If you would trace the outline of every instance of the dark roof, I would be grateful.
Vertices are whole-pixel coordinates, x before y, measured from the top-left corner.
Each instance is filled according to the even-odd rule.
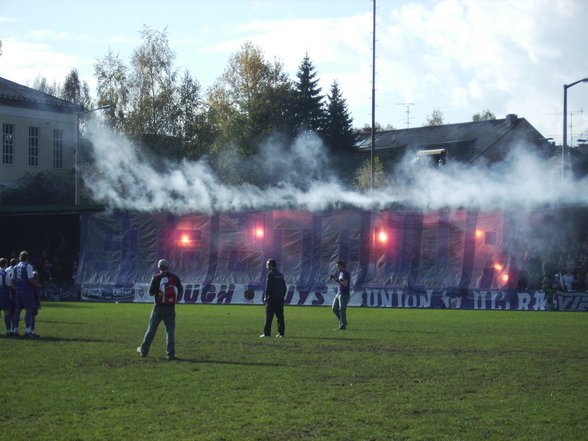
[[[0,218],[4,216],[41,215],[39,214],[47,215],[54,214],[58,215],[63,214],[76,214],[97,213],[105,211],[105,205],[97,204],[82,204],[78,205],[70,204],[57,204],[53,205],[45,205],[7,206],[0,206]]]
[[[507,133],[518,128],[523,128],[526,136],[531,136],[538,141],[543,139],[542,135],[523,118],[519,118],[515,115],[509,115],[504,119],[500,119],[475,122],[471,122],[414,128],[376,132],[375,147],[376,151],[385,149],[412,150],[428,150],[446,148],[453,157],[458,157],[463,161],[471,161],[501,140]],[[356,145],[360,151],[371,150],[371,135],[362,135],[360,141]]]
[[[63,112],[78,112],[84,109],[82,106],[73,103],[53,96],[37,90],[0,77],[0,103],[5,104],[23,107]]]

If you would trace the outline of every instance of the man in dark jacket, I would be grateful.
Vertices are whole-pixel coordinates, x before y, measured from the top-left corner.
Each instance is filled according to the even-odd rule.
[[[136,349],[140,356],[145,357],[148,353],[152,342],[155,336],[159,324],[163,319],[166,329],[166,344],[167,360],[175,360],[175,305],[183,291],[183,287],[178,277],[174,274],[168,271],[169,265],[168,260],[162,259],[158,263],[159,273],[153,276],[150,284],[149,295],[154,296],[154,304],[150,318],[148,328],[145,334],[142,344]]]
[[[284,337],[285,330],[284,309],[284,299],[287,291],[285,281],[283,275],[277,269],[277,265],[275,259],[269,259],[265,265],[268,271],[266,287],[264,294],[263,299],[266,304],[266,314],[264,332],[260,337],[269,337],[271,334],[271,328],[274,314],[276,316],[278,324],[278,334],[275,336],[279,338]]]

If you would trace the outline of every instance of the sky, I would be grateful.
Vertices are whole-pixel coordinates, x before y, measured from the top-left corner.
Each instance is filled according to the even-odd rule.
[[[206,91],[225,71],[229,58],[248,40],[262,49],[267,60],[278,59],[293,80],[305,53],[316,68],[323,94],[327,94],[333,81],[338,82],[357,128],[371,123],[373,4],[371,0],[283,0],[259,1],[197,0],[190,1],[106,0],[0,0],[0,38],[3,52],[0,58],[0,76],[30,86],[38,75],[61,83],[71,69],[76,68],[95,94],[94,64],[111,49],[127,63],[133,50],[141,44],[139,33],[144,26],[167,32],[171,48],[176,54],[176,68],[182,71],[187,69]],[[488,109],[500,119],[512,113],[525,118],[546,137],[561,144],[564,85],[588,77],[588,0],[376,0],[376,120],[382,125],[397,128],[422,126],[434,109],[440,110],[446,123],[468,122],[475,113]],[[568,145],[576,145],[578,138],[588,138],[588,83],[580,83],[568,89]]]

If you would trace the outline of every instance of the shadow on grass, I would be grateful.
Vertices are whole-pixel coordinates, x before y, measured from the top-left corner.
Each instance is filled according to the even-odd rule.
[[[36,322],[37,323],[43,323],[58,324],[77,325],[82,325],[86,323],[82,322],[69,321],[57,320],[42,320],[37,319]]]
[[[36,343],[51,342],[74,342],[97,343],[117,343],[117,341],[115,340],[97,339],[81,338],[51,337],[44,336],[39,338],[31,338],[20,335],[22,336],[8,338],[5,340],[21,341],[32,342]]]
[[[191,358],[177,357],[173,361],[169,361],[165,359],[156,358],[152,359],[146,359],[144,358],[140,361],[151,361],[156,362],[165,361],[171,363],[181,363],[204,364],[220,364],[240,366],[257,366],[280,367],[287,367],[283,364],[274,363],[252,362],[243,362],[223,360],[192,359]]]
[[[339,341],[355,341],[359,342],[363,341],[366,342],[371,340],[364,338],[337,337],[300,337],[296,336],[288,339],[289,340],[318,340]]]

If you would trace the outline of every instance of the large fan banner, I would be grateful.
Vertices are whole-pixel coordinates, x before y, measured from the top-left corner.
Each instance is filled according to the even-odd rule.
[[[80,264],[77,279],[84,300],[152,302],[148,292],[149,281],[156,272],[156,262],[163,257],[170,262],[170,270],[179,276],[185,289],[179,303],[220,304],[261,304],[266,275],[265,261],[275,258],[288,286],[286,304],[312,306],[331,305],[337,286],[330,279],[338,260],[344,261],[351,276],[351,306],[380,307],[531,310],[545,310],[553,307],[552,298],[540,291],[517,290],[525,233],[532,221],[529,214],[522,215],[512,212],[485,213],[476,211],[442,210],[427,212],[404,210],[370,212],[353,210],[320,212],[292,210],[275,210],[232,213],[174,215],[162,213],[101,213],[82,216]],[[566,304],[583,310],[588,307],[582,299],[567,300]]]

